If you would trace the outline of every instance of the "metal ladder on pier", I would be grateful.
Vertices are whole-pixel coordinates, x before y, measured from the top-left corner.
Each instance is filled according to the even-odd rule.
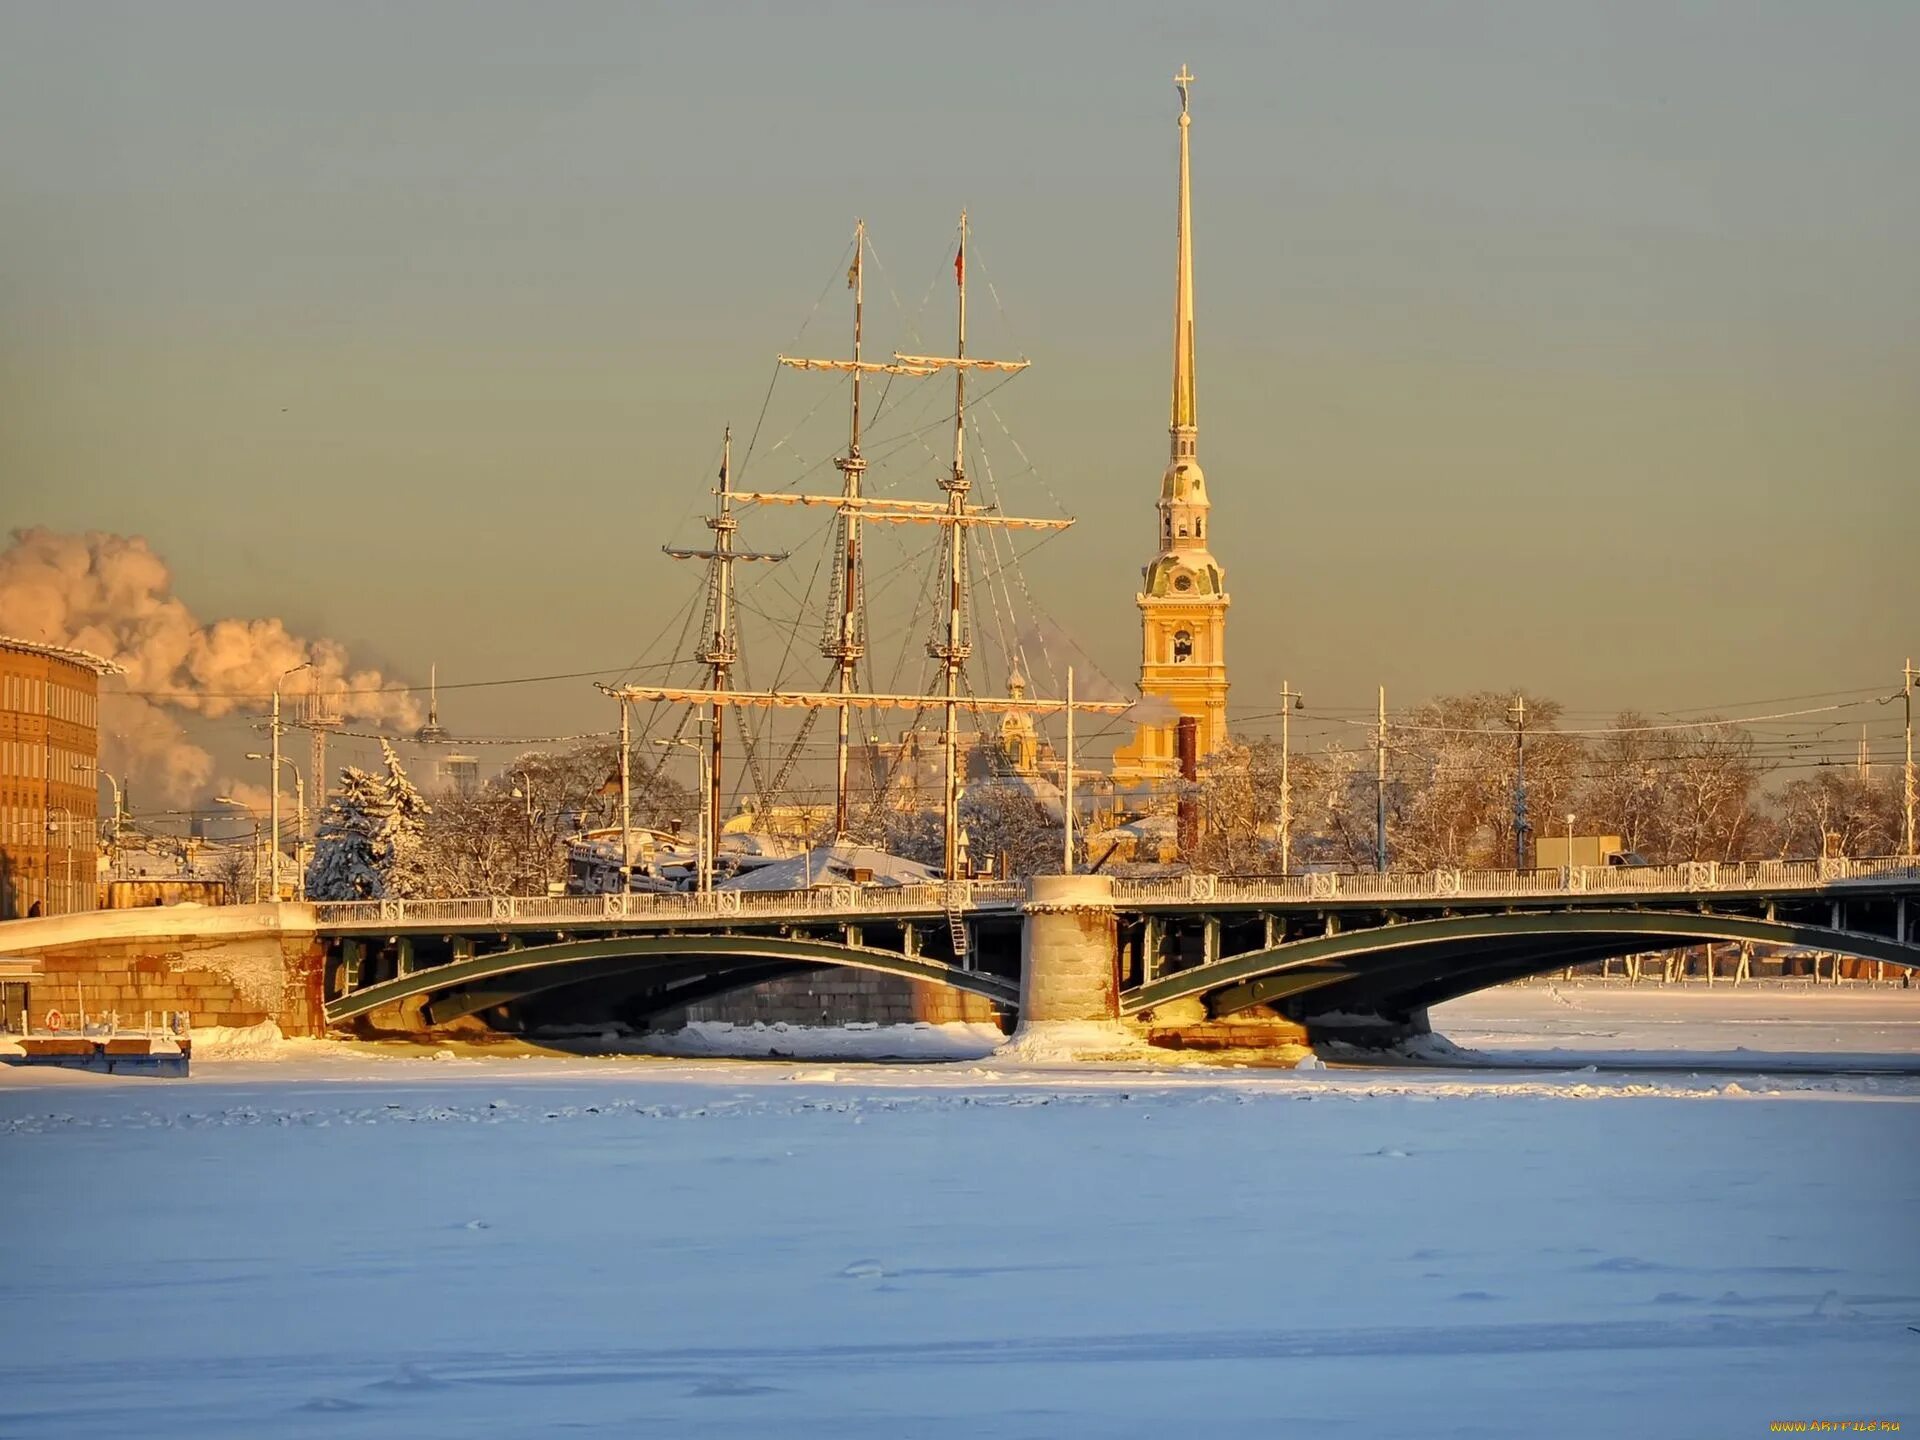
[[[963,886],[949,885],[945,893],[945,914],[951,940],[952,950],[956,960],[965,961],[969,953],[969,938],[965,918],[966,891]]]

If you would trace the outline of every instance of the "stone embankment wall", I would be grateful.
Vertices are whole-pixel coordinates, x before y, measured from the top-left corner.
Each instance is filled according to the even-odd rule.
[[[770,982],[660,1017],[659,1028],[670,1029],[694,1021],[830,1026],[851,1023],[906,1024],[918,1022],[1000,1024],[1000,1019],[988,998],[895,976],[838,968]]]
[[[211,911],[213,933],[195,937],[140,934],[139,927],[153,928],[151,909],[70,917],[109,927],[105,935],[68,940],[61,931],[76,928],[61,916],[12,923],[7,938],[9,952],[33,956],[40,970],[30,981],[31,1021],[41,1027],[49,1010],[61,1011],[69,1027],[78,1026],[82,1005],[90,1018],[116,1011],[122,1024],[139,1024],[148,1013],[186,1011],[193,1025],[247,1026],[271,1019],[288,1035],[317,1035],[324,1031],[320,987],[322,952],[310,930],[280,929],[272,918],[247,914],[263,907],[224,907]]]

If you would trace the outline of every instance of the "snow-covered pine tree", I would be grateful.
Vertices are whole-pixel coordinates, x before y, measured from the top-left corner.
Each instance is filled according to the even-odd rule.
[[[423,797],[405,773],[391,744],[381,741],[386,772],[382,782],[384,803],[381,828],[376,847],[376,857],[384,878],[386,895],[395,898],[418,898],[426,891],[426,817],[430,811]]]
[[[386,788],[380,779],[350,765],[341,771],[338,793],[330,798],[318,824],[312,859],[307,870],[306,893],[313,900],[351,900],[384,898],[387,892],[379,848],[385,824]]]

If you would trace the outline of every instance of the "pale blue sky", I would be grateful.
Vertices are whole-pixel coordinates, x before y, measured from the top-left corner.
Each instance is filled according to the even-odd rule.
[[[860,213],[910,318],[940,271],[963,202],[1006,317],[981,301],[980,345],[1033,357],[995,406],[1046,480],[1016,503],[1083,517],[1028,574],[1036,598],[1118,682],[1134,678],[1137,568],[1149,557],[1165,427],[1177,66],[1193,67],[1202,454],[1229,580],[1235,706],[1264,710],[1283,674],[1324,705],[1520,683],[1585,710],[1706,704],[1888,682],[1920,639],[1912,593],[1920,531],[1919,4],[1505,4],[1039,5],[0,4],[0,478],[8,523],[145,532],[175,568],[181,593],[201,614],[278,614],[406,674],[468,679],[627,662],[692,580],[656,548],[703,497],[721,425],[752,428],[772,363],[829,279]],[[463,700],[459,719],[484,730],[604,721],[591,692],[565,685]],[[778,389],[766,432],[795,423],[821,394],[800,376]],[[808,343],[840,348],[843,292],[831,289]],[[883,343],[904,332],[883,288],[873,322]],[[923,328],[944,336],[949,292],[935,285]],[[837,397],[801,436],[830,447]],[[797,474],[759,456],[763,484]]]

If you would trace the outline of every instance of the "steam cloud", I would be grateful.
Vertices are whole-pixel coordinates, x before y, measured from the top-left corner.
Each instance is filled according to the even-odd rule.
[[[73,535],[38,527],[16,530],[0,558],[0,631],[24,639],[85,649],[113,660],[128,673],[102,680],[101,732],[106,765],[175,804],[203,795],[217,768],[211,754],[188,738],[176,714],[183,711],[214,718],[236,713],[258,713],[282,673],[306,661],[313,671],[289,679],[283,694],[297,697],[314,687],[337,696],[339,711],[346,720],[411,728],[420,720],[420,708],[413,695],[381,691],[396,683],[371,669],[353,669],[343,646],[329,639],[309,640],[291,633],[280,619],[222,619],[203,624],[173,592],[171,571],[144,539],[96,531]]]

